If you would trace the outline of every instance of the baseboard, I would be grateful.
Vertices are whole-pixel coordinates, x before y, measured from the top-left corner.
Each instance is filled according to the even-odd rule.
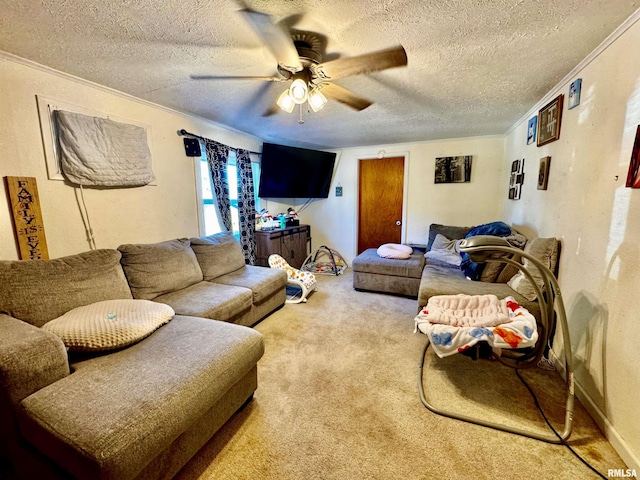
[[[640,470],[640,458],[638,455],[619,434],[615,427],[613,426],[604,413],[586,392],[577,380],[576,382],[574,378],[575,394],[587,411],[597,424],[607,439],[614,449],[618,453],[629,469]],[[564,362],[558,358],[552,349],[550,352],[550,359],[563,378],[566,378],[566,371]]]

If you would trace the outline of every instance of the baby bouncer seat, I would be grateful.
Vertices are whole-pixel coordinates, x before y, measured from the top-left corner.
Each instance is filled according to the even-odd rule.
[[[269,266],[274,269],[280,269],[285,271],[288,277],[287,286],[287,296],[286,303],[296,303],[307,302],[307,298],[313,291],[317,290],[316,276],[312,273],[303,271],[290,266],[283,257],[277,254],[271,254],[268,259]],[[290,296],[289,289],[293,292]]]
[[[574,386],[571,349],[567,319],[559,285],[554,275],[545,264],[526,252],[512,247],[501,237],[479,235],[465,239],[460,244],[460,251],[468,253],[473,262],[501,262],[514,266],[523,273],[533,287],[540,306],[540,323],[510,297],[503,299],[511,317],[503,324],[497,317],[493,326],[468,326],[458,321],[459,302],[484,302],[481,296],[464,297],[449,296],[431,297],[435,301],[422,310],[416,318],[417,330],[428,335],[428,339],[422,352],[418,383],[419,394],[423,405],[436,414],[551,443],[564,443],[571,433],[574,404]],[[492,351],[491,358],[516,370],[537,367],[557,322],[562,332],[565,380],[565,422],[563,432],[558,432],[547,422],[554,434],[545,434],[456,412],[444,406],[435,406],[427,395],[423,381],[425,356],[430,345],[439,358],[453,353],[468,351],[469,347],[487,343],[499,348],[502,354],[496,355]],[[491,253],[502,253],[518,255],[528,261],[528,267],[509,257],[492,258]],[[434,324],[431,308],[436,308],[436,316],[440,316],[438,309],[453,318],[454,322],[443,322],[437,318]],[[543,285],[541,287],[533,277],[535,273]],[[453,305],[456,309],[450,309],[448,305]]]

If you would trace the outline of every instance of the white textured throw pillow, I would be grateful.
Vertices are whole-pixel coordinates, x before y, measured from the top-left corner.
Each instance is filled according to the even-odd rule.
[[[384,244],[377,248],[377,253],[381,258],[401,259],[408,259],[413,252],[413,248],[407,245],[399,244],[387,243],[389,244]]]
[[[70,351],[75,352],[94,352],[111,350],[125,347],[141,340],[172,319],[175,314],[174,310],[168,305],[151,301],[135,299],[131,300],[123,299],[102,301],[76,308],[53,320],[46,323],[42,328],[59,336]]]

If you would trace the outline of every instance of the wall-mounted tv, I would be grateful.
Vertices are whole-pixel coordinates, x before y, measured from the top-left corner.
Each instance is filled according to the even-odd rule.
[[[262,152],[259,191],[259,197],[264,198],[328,198],[330,185],[334,168],[336,154],[328,152],[286,146],[269,143],[264,143]]]

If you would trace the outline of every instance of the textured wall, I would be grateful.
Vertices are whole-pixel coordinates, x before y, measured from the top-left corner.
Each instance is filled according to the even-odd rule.
[[[640,330],[638,326],[640,279],[640,191],[624,188],[637,126],[640,122],[640,63],[623,60],[637,55],[640,38],[640,24],[636,23],[575,76],[582,79],[581,105],[571,110],[566,108],[567,83],[551,95],[566,94],[560,139],[541,147],[526,144],[526,120],[515,127],[507,138],[503,185],[508,183],[507,169],[513,159],[526,157],[526,177],[521,201],[504,201],[504,216],[515,224],[523,224],[538,232],[540,236],[555,236],[562,239],[563,247],[559,275],[568,314],[577,381],[586,401],[630,467],[638,468],[640,449],[640,422],[637,412],[637,400],[640,396]],[[548,191],[537,190],[536,186],[539,158],[551,155]]]
[[[0,171],[2,176],[34,176],[37,180],[50,258],[76,253],[89,248],[74,188],[61,181],[48,180],[36,100],[37,95],[150,125],[152,136],[150,144],[157,185],[124,189],[85,189],[84,195],[98,248],[112,248],[124,243],[152,242],[198,234],[198,223],[193,160],[185,156],[182,140],[176,133],[181,128],[210,137],[234,146],[242,146],[256,151],[262,144],[252,137],[235,133],[178,113],[155,107],[69,77],[0,57],[0,90],[2,94],[0,105]],[[0,197],[0,259],[16,259],[17,253],[5,194]]]

